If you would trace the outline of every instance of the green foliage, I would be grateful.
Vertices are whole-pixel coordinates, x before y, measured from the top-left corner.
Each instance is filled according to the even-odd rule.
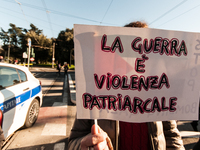
[[[52,66],[52,64],[50,63],[46,63],[48,64],[34,64],[34,66],[41,67],[46,67],[51,68]],[[75,66],[73,65],[69,66],[71,65],[68,65],[69,70],[74,70],[75,68]],[[56,66],[58,65],[54,64],[54,68],[56,68]]]
[[[42,64],[36,64],[33,66],[41,67],[45,67],[52,68],[52,64],[50,63],[44,64],[40,63]],[[54,68],[56,68],[56,64],[54,64]]]
[[[10,45],[10,58],[15,59],[21,60],[21,61],[25,60],[22,57],[23,52],[27,52],[28,44],[28,38],[32,39],[31,40],[31,46],[34,50],[35,56],[35,60],[37,64],[44,64],[52,61],[53,46],[53,42],[55,42],[55,59],[56,59],[55,63],[59,61],[63,65],[65,61],[69,64],[74,64],[74,50],[73,33],[73,29],[67,29],[60,32],[57,38],[58,39],[51,39],[46,37],[42,32],[42,30],[38,29],[35,25],[31,24],[30,25],[30,29],[24,29],[20,27],[18,27],[14,24],[10,23],[10,28],[6,31],[2,29],[1,28],[0,34],[0,38],[3,42],[3,46],[1,47],[5,50],[1,51],[0,50],[0,55],[7,56],[9,47]]]
[[[69,66],[70,71],[71,70],[74,70],[76,68],[74,67],[76,66],[73,65]]]
[[[31,38],[32,46],[33,48],[34,46],[35,60],[38,64],[39,63],[44,63],[50,61],[51,61],[52,57],[52,40],[48,38],[41,33],[40,32],[40,35],[38,31],[35,31],[31,29],[30,31],[26,33],[26,37],[28,37],[27,39],[28,41],[28,38]]]
[[[68,28],[64,31],[62,31],[60,32],[56,41],[56,50],[55,48],[56,58],[57,62],[60,62],[62,65],[65,61],[66,62],[69,64],[74,64],[74,58],[73,56],[74,52],[74,48],[73,33],[73,29],[68,29]]]

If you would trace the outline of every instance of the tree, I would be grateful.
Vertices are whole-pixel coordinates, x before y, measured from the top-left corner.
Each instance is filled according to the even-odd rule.
[[[31,23],[30,25],[31,29],[28,31],[33,31],[38,35],[40,35],[42,32],[42,30],[39,30],[35,25]]]
[[[68,29],[68,27],[65,31],[61,31],[58,36],[56,42],[56,48],[55,52],[56,56],[56,60],[62,63],[63,64],[64,62],[68,62],[69,64],[74,63],[74,59],[71,59],[74,57],[72,56],[74,53],[74,48],[73,33],[73,29]]]
[[[31,38],[32,47],[34,48],[35,56],[35,61],[38,63],[42,63],[51,62],[52,54],[52,39],[50,39],[43,35],[42,33],[38,32],[40,30],[32,30],[32,29],[28,31],[26,35],[27,39],[25,40],[28,40],[28,38]]]
[[[51,61],[52,55],[52,39],[50,39],[43,35],[42,30],[38,29],[34,24],[30,24],[30,28],[31,27],[29,30],[18,27],[14,24],[10,23],[10,29],[9,27],[8,31],[3,31],[5,30],[1,29],[0,36],[0,38],[3,42],[4,56],[7,56],[8,54],[8,46],[11,45],[10,48],[10,57],[13,59],[21,59],[22,62],[23,60],[22,56],[23,52],[27,52],[28,45],[28,38],[31,38],[31,47],[34,48],[35,55],[35,59],[38,63],[40,62],[44,63],[45,62]]]
[[[20,58],[21,58],[21,53],[22,47],[21,47],[23,36],[24,38],[24,34],[22,28],[18,27],[14,24],[10,23],[10,27],[7,32],[2,29],[1,30],[0,34],[0,38],[3,42],[4,43],[3,48],[5,50],[7,50],[7,51],[3,51],[7,53],[4,53],[4,55],[8,55],[8,50],[9,45],[10,47],[10,51],[9,55],[13,58],[11,59]]]
[[[51,39],[46,37],[39,28],[37,28],[34,24],[30,24],[30,28],[29,30],[18,27],[14,24],[11,23],[9,28],[8,31],[3,31],[5,30],[1,29],[0,36],[0,38],[3,42],[4,56],[7,55],[8,51],[8,46],[11,45],[10,50],[10,56],[14,59],[21,59],[22,62],[23,60],[22,56],[23,52],[27,52],[28,44],[28,38],[32,39],[31,40],[31,46],[34,50],[35,56],[35,61],[38,63],[43,63],[50,62],[52,61],[53,45],[53,40],[55,43],[55,56],[56,60],[63,64],[65,62],[71,63],[74,64],[74,48],[73,33],[73,29],[67,29],[60,32],[57,39]]]
[[[9,37],[8,32],[4,31],[1,27],[0,37],[1,41],[2,39],[3,45],[1,49],[4,49],[0,51],[0,55],[5,57],[7,55],[7,51],[6,51],[8,48],[9,41]]]

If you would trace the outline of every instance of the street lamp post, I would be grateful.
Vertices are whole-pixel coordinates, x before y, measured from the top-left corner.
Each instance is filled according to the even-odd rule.
[[[9,63],[10,51],[10,38],[9,36],[9,40],[8,51],[8,63]]]
[[[29,70],[30,57],[30,52],[31,44],[31,40],[32,39],[28,38],[28,47],[29,45],[28,52],[28,68]]]
[[[52,68],[54,68],[55,56],[55,40],[53,38],[53,48],[52,61]]]

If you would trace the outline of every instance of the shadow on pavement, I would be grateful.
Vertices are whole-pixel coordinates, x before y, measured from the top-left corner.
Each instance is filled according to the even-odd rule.
[[[68,145],[68,138],[61,140],[55,143],[48,144],[38,145],[33,146],[29,147],[23,147],[19,148],[9,149],[7,150],[57,150],[61,149],[64,150],[62,149],[67,150],[68,148],[67,149]]]

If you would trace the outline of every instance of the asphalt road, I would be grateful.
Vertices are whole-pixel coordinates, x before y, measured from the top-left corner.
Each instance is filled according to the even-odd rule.
[[[63,71],[59,77],[56,69],[46,68],[33,68],[35,67],[29,69],[35,76],[37,78],[42,82],[43,98],[43,104],[40,110],[38,119],[34,126],[30,128],[26,129],[22,129],[18,130],[4,147],[3,150],[67,150],[68,140],[69,135],[71,127],[73,123],[76,112],[76,108],[74,104],[70,100],[69,88],[68,81],[68,76],[65,76]]]

